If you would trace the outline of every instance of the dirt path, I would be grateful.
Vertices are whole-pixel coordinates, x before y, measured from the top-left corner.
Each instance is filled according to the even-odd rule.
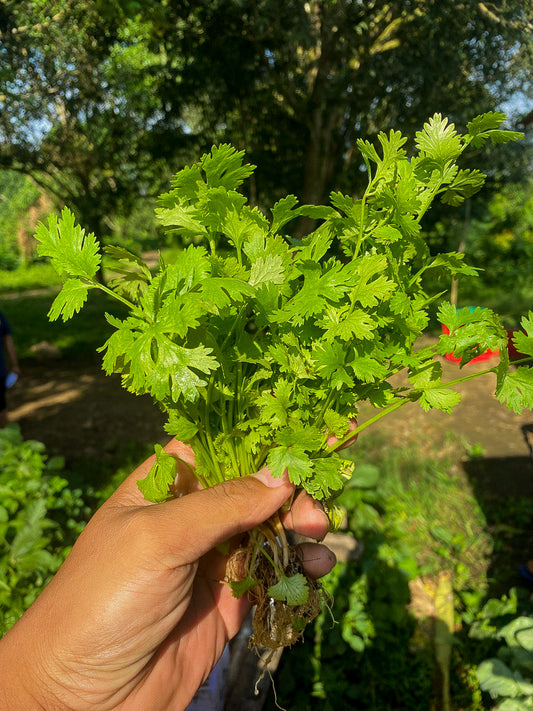
[[[45,443],[50,454],[61,454],[69,461],[98,457],[116,448],[119,443],[134,440],[145,442],[156,442],[169,440],[163,430],[164,417],[148,398],[131,395],[123,390],[118,377],[108,377],[95,364],[67,365],[59,360],[45,365],[24,363],[22,376],[18,384],[9,394],[10,420],[19,423],[25,438],[36,439]]]

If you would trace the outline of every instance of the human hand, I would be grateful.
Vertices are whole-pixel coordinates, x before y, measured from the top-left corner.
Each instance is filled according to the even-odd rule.
[[[5,693],[5,707],[11,710],[81,711],[86,710],[159,711],[184,709],[218,660],[228,640],[236,634],[251,606],[247,598],[234,599],[228,586],[223,583],[226,559],[214,546],[245,532],[268,518],[287,500],[295,488],[285,479],[273,479],[265,469],[256,474],[200,491],[189,467],[194,465],[192,449],[174,440],[165,448],[189,466],[179,466],[180,489],[193,493],[161,504],[151,504],[143,499],[137,485],[152,465],[153,457],[143,463],[93,516],[57,575],[0,644],[0,659],[4,679],[9,679],[9,690],[0,691],[0,707]],[[305,492],[298,492],[290,511],[283,515],[283,524],[306,536],[321,540],[329,527],[326,515]],[[306,573],[316,578],[328,572],[336,562],[332,553],[322,544],[304,543],[301,550]]]

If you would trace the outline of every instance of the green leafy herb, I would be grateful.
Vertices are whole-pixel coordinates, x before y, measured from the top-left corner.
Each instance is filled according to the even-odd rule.
[[[423,238],[422,220],[435,198],[456,206],[479,190],[485,178],[481,172],[461,169],[457,163],[469,145],[516,140],[521,134],[500,129],[504,114],[488,113],[473,119],[464,135],[438,113],[416,134],[414,154],[409,158],[400,132],[379,133],[376,145],[360,140],[357,144],[367,168],[368,185],[361,199],[333,192],[330,206],[300,206],[291,194],[274,204],[269,216],[249,205],[238,189],[255,168],[243,162],[244,154],[227,145],[220,145],[174,176],[171,191],[161,196],[156,216],[161,224],[193,242],[168,265],[162,259],[154,275],[137,256],[117,247],[107,251],[116,262],[116,276],[105,286],[96,279],[101,259],[93,234],[85,235],[68,210],[37,229],[40,255],[47,256],[66,282],[50,309],[50,319],[68,319],[84,305],[89,289],[99,288],[130,308],[127,317],[106,316],[115,331],[102,347],[105,372],[121,374],[123,386],[134,394],[150,394],[168,417],[166,432],[190,443],[195,453],[196,473],[204,487],[248,474],[267,464],[275,477],[287,470],[291,481],[326,503],[342,489],[353,467],[336,452],[350,437],[409,402],[449,412],[461,399],[452,386],[473,374],[443,383],[439,357],[453,351],[464,365],[486,349],[501,350],[501,364],[488,370],[497,373],[497,397],[517,413],[533,405],[533,370],[508,366],[507,335],[498,318],[490,309],[459,310],[442,303],[438,316],[450,331],[432,345],[418,348],[417,341],[428,325],[430,308],[439,295],[427,292],[425,274],[432,270],[449,277],[477,274],[457,252],[432,256]],[[154,467],[140,487],[146,497],[155,502],[167,498],[174,470],[159,448]],[[269,587],[269,596],[295,604],[300,577],[284,575]],[[320,221],[316,229],[299,241],[288,236],[289,223],[303,215]],[[525,318],[515,344],[525,355],[533,355],[533,312]],[[364,400],[376,407],[376,414],[352,431],[350,425]],[[252,569],[235,591],[241,594],[256,577]],[[253,562],[267,549],[255,538]],[[394,376],[403,371],[409,384],[398,386]],[[280,539],[276,532],[269,545]]]

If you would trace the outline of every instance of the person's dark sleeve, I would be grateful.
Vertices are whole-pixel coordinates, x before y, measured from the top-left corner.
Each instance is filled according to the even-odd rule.
[[[3,313],[0,312],[0,336],[3,337],[12,333],[12,331],[9,323],[5,317]]]

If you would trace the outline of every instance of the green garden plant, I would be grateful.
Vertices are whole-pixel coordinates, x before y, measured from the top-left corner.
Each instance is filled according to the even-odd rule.
[[[83,527],[83,522],[88,516],[88,510],[83,500],[81,490],[70,488],[66,479],[61,474],[63,463],[61,458],[47,458],[43,444],[33,440],[24,441],[17,426],[11,425],[0,431],[0,635],[4,634],[17,620],[38,595],[44,586],[60,566]]]
[[[501,364],[486,371],[497,373],[497,397],[517,412],[533,404],[533,371],[522,365],[510,371],[506,352],[507,336],[497,316],[487,308],[461,311],[442,303],[438,316],[451,332],[432,345],[418,349],[416,342],[428,323],[430,309],[443,294],[427,293],[424,283],[426,272],[441,273],[446,277],[476,273],[457,252],[432,256],[422,236],[422,218],[437,197],[454,206],[480,189],[485,178],[479,171],[460,169],[457,162],[467,148],[517,139],[520,134],[500,129],[505,115],[491,112],[471,120],[463,136],[442,116],[434,115],[416,135],[414,155],[407,157],[406,138],[396,131],[378,134],[378,147],[360,139],[357,144],[365,162],[369,183],[361,199],[333,192],[329,206],[300,206],[291,194],[273,205],[269,218],[248,204],[238,188],[255,168],[243,162],[244,154],[222,144],[174,176],[171,191],[161,196],[156,216],[163,226],[193,241],[172,264],[162,259],[154,276],[140,258],[117,246],[106,250],[117,262],[118,277],[105,286],[96,279],[102,258],[95,235],[85,233],[68,210],[38,226],[39,254],[49,258],[66,283],[50,309],[50,318],[67,320],[83,307],[90,290],[101,289],[129,309],[127,318],[106,317],[116,330],[102,347],[104,371],[121,374],[123,386],[135,394],[149,393],[168,416],[167,432],[190,444],[195,454],[195,475],[204,487],[269,466],[275,477],[287,470],[291,481],[325,503],[333,523],[338,516],[333,501],[351,475],[352,463],[338,455],[342,445],[382,417],[415,400],[426,410],[433,408],[449,411],[461,398],[452,385],[474,376],[469,374],[451,382],[443,382],[439,356],[453,350],[464,365],[485,349],[502,349]],[[274,648],[292,644],[320,608],[321,588],[303,575],[277,515],[250,533],[247,547],[235,552],[246,572],[227,579],[236,596],[250,593],[256,602],[254,643]],[[146,499],[157,503],[181,492],[175,460],[156,446],[156,464],[139,486]],[[288,225],[300,216],[319,220],[319,226],[300,241],[287,236]],[[533,356],[533,312],[523,322],[524,332],[516,336],[519,351]],[[377,414],[354,427],[361,401],[370,401]],[[402,370],[408,374],[408,386],[396,386],[390,380]]]
[[[526,711],[533,708],[533,618],[530,601],[522,610],[517,607],[516,591],[512,590],[510,596],[500,600],[492,599],[487,602],[469,633],[476,639],[494,641],[496,646],[494,656],[482,661],[476,669],[476,673],[481,689],[489,694],[494,703],[493,708],[498,711]],[[501,621],[506,617],[505,624]]]

